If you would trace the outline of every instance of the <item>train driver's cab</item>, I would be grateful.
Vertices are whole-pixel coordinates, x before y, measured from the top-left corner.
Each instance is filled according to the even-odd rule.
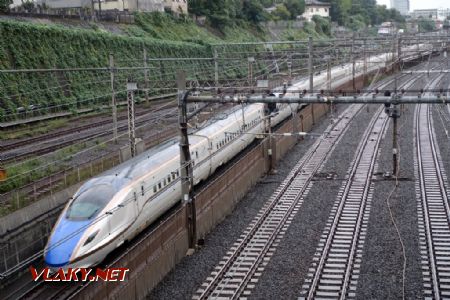
[[[101,185],[96,185],[84,191],[80,194],[75,197],[67,210],[65,217],[70,220],[88,220],[94,218],[111,200],[114,195],[113,189],[110,185],[104,184],[99,184]]]

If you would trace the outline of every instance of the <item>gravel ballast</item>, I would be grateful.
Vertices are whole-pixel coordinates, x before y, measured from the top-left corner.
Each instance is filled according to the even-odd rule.
[[[385,136],[380,145],[379,156],[376,173],[373,178],[374,190],[356,295],[358,299],[401,299],[403,294],[403,252],[399,237],[391,219],[391,212],[398,227],[405,250],[406,260],[405,299],[421,299],[423,286],[420,260],[414,166],[414,105],[406,105],[399,122],[400,167],[401,171],[399,185],[390,198],[390,210],[386,201],[395,185],[395,181],[383,179],[382,173],[392,172],[392,128],[390,123]],[[345,179],[361,137],[378,106],[370,105],[368,110],[364,107],[350,125],[349,129],[320,171],[324,174],[332,174],[334,179],[328,180],[323,176],[316,176],[312,187],[276,250],[248,298],[255,299],[296,299],[299,295],[321,235],[340,187]],[[277,166],[278,174],[265,176],[240,202],[232,213],[206,237],[204,246],[193,255],[183,259],[149,295],[149,299],[190,299],[233,244],[239,237],[277,187],[315,140],[307,139],[294,147]],[[434,120],[441,153],[447,173],[450,171],[450,156],[449,141],[445,135],[444,125],[450,133],[450,125],[443,123],[434,111]],[[329,116],[313,129],[313,133],[321,133],[329,124]],[[420,88],[425,86],[429,79],[421,78],[411,88]],[[339,107],[339,113],[343,111],[343,107]]]

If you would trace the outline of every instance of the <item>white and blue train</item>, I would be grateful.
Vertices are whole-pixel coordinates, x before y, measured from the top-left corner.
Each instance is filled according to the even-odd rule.
[[[81,186],[63,210],[54,226],[44,252],[45,263],[52,268],[80,268],[94,266],[103,261],[108,254],[126,241],[130,240],[174,205],[181,200],[180,165],[180,151],[177,142],[172,141],[148,151],[108,171],[89,180]],[[194,166],[194,184],[206,179],[218,168],[224,164],[252,143],[258,133],[265,132],[265,113],[263,104],[253,104],[242,108],[232,109],[224,119],[215,122],[189,136],[191,155]],[[332,68],[333,87],[343,82],[347,81],[352,72],[351,64]],[[298,109],[298,105],[281,104],[277,107],[278,113],[272,120],[272,126],[276,126]],[[391,53],[370,57],[368,72],[378,68],[390,60]],[[314,78],[316,88],[326,86],[327,74],[320,74]],[[308,88],[308,80],[301,80],[290,89],[301,90]],[[357,69],[362,71],[362,63],[358,62]],[[420,44],[420,48],[426,47]]]

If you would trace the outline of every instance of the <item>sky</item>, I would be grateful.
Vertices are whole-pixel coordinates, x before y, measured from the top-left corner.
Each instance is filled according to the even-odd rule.
[[[420,9],[445,8],[450,8],[450,0],[410,0],[410,9],[412,10],[416,9]],[[383,4],[387,6],[389,9],[390,5],[390,0],[377,0],[378,4]]]

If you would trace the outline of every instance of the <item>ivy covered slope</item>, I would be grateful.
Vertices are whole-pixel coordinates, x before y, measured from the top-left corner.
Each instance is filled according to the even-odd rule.
[[[238,18],[219,27],[213,27],[208,20],[204,26],[199,26],[190,18],[177,18],[169,14],[161,13],[136,13],[134,25],[91,23],[84,22],[65,24],[63,18],[52,25],[37,24],[33,20],[23,21],[0,20],[0,69],[27,69],[107,67],[110,52],[114,55],[116,66],[142,66],[143,48],[147,49],[148,57],[213,57],[210,44],[217,43],[261,41],[277,39],[290,40],[303,39],[310,35],[316,38],[323,38],[330,35],[329,21],[322,18],[314,19],[315,23],[307,23],[302,30],[289,27],[273,36],[263,24]],[[64,110],[75,110],[80,108],[96,106],[100,103],[109,103],[111,98],[110,77],[108,72],[66,72],[15,74],[0,74],[0,122],[13,118],[20,107],[60,107]],[[130,74],[121,71],[116,75],[117,83],[116,92],[124,92],[124,83]],[[143,72],[136,70],[133,74],[138,82],[142,82]],[[236,72],[236,74],[225,74],[233,77],[242,75],[239,69],[224,72]],[[162,80],[159,75],[150,72],[150,79]],[[41,113],[49,113],[47,109],[41,109]],[[182,67],[180,63],[176,63],[176,68]],[[174,72],[166,68],[164,72]],[[186,64],[196,63],[187,60]]]
[[[218,43],[226,41],[239,42],[261,41],[267,39],[267,34],[257,26],[243,20],[236,19],[226,25],[220,26],[220,28],[213,28],[209,22],[202,26],[198,26],[194,21],[189,18],[177,18],[170,14],[154,12],[156,13],[135,13],[135,25],[125,25],[121,28],[131,36],[142,37],[148,37],[165,40],[172,40],[199,43],[200,44]]]
[[[194,57],[211,56],[209,46],[191,43],[115,35],[105,32],[97,32],[93,30],[69,29],[58,26],[39,25],[12,21],[0,21],[0,69],[70,68],[91,67],[107,67],[110,53],[114,54],[115,59],[123,65],[131,65],[133,61],[142,61],[142,49],[146,47],[149,57]],[[0,74],[0,116],[6,114],[10,111],[16,111],[18,107],[32,105],[46,106],[51,105],[70,105],[70,109],[84,106],[80,99],[100,99],[102,95],[107,95],[110,91],[109,75],[101,72],[58,72],[39,74]]]

